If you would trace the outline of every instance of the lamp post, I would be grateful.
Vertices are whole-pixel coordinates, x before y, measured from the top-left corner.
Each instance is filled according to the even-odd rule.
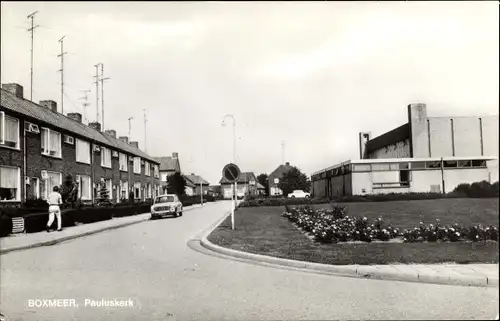
[[[236,161],[236,135],[235,126],[236,124],[235,117],[231,114],[224,115],[221,126],[226,126],[226,121],[225,123],[226,118],[231,118],[233,122],[233,163],[237,162]],[[233,209],[237,208],[236,207],[236,203],[237,199],[236,195],[237,189],[237,182],[235,182],[234,185],[234,191],[232,196],[233,202]]]

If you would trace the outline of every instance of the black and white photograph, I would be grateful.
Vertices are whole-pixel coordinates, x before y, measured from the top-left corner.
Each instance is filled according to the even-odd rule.
[[[499,34],[500,14],[498,1],[2,1],[0,9],[0,321],[110,321],[399,320],[499,320]]]

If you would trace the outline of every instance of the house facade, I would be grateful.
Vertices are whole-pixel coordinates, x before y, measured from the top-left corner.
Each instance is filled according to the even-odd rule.
[[[283,195],[283,191],[278,187],[279,185],[280,180],[283,174],[289,171],[292,167],[289,162],[284,163],[286,164],[282,164],[277,167],[268,177],[269,187],[269,192],[270,196],[277,195]]]
[[[370,132],[359,133],[360,160],[350,160],[316,172],[312,176],[313,196],[333,196],[417,192],[436,192],[447,193],[453,191],[456,186],[463,183],[471,183],[485,180],[491,183],[498,181],[499,177],[498,170],[498,116],[474,117],[428,117],[426,104],[410,104],[408,108],[408,123],[373,139]]]
[[[173,151],[172,156],[162,157],[154,157],[155,160],[160,163],[159,169],[160,177],[161,193],[166,195],[168,186],[168,177],[176,173],[181,173],[180,161],[179,160],[178,153],[174,152]]]
[[[128,198],[130,192],[134,192],[134,199],[141,200],[154,197],[159,190],[160,185],[159,174],[159,162],[140,150],[137,142],[128,142],[128,137],[117,138],[115,130],[108,130],[103,133],[99,123],[82,124],[82,114],[76,113],[62,114],[58,112],[56,102],[49,100],[41,101],[37,104],[23,98],[23,87],[17,84],[4,84],[1,89],[0,118],[0,202],[18,204],[30,199],[46,199],[53,187],[61,185],[68,174],[79,183],[79,198],[85,202],[94,202],[97,197],[98,183],[102,182],[106,184],[111,200],[118,202]]]
[[[252,172],[242,172],[237,180],[237,184],[236,197],[243,197],[246,195],[258,195],[258,189],[257,185],[258,183],[255,174]],[[233,197],[234,187],[234,183],[229,183],[226,178],[222,177],[220,181],[221,188],[221,192],[224,199],[230,199]]]
[[[191,175],[184,175],[186,182],[189,182],[191,186],[192,185],[194,186],[192,195],[201,195],[201,194],[205,195],[208,193],[210,184],[200,176],[196,175],[193,173],[189,174]]]

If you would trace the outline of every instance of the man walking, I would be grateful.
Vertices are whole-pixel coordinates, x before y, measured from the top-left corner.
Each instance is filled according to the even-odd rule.
[[[62,197],[57,186],[54,186],[53,190],[54,191],[49,194],[48,198],[49,210],[49,220],[47,224],[47,229],[46,227],[47,232],[50,232],[50,228],[54,220],[54,217],[56,214],[57,218],[58,231],[62,231],[62,226],[60,205],[62,204]]]

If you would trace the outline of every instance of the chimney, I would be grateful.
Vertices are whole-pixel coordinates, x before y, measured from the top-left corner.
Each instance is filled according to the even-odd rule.
[[[55,101],[49,100],[43,100],[39,102],[39,106],[40,105],[49,109],[53,111],[53,112],[57,112],[57,103]]]
[[[98,122],[92,122],[88,124],[89,127],[96,130],[100,132],[101,130],[101,124]]]
[[[371,140],[371,132],[360,132],[359,135],[359,145],[360,159],[367,159],[368,157],[366,150],[367,143]]]
[[[138,149],[139,149],[139,146],[137,141],[133,141],[133,143],[131,140],[130,145],[131,145]]]
[[[116,131],[114,130],[105,130],[105,133],[110,136],[114,138],[116,138]]]
[[[287,161],[285,165],[287,166],[290,166],[290,163],[288,162]]]
[[[2,88],[7,91],[13,94],[17,97],[22,99],[23,97],[23,87],[18,84],[14,83],[10,83],[8,84],[2,84]]]
[[[119,137],[119,139],[120,140],[128,144],[128,136],[123,136]]]
[[[79,113],[69,113],[68,112],[67,117],[76,121],[80,123],[82,122],[82,115]]]
[[[196,174],[192,173],[190,174],[193,176]]]
[[[172,154],[172,158],[177,159],[178,157],[178,153],[177,152],[173,152]]]

